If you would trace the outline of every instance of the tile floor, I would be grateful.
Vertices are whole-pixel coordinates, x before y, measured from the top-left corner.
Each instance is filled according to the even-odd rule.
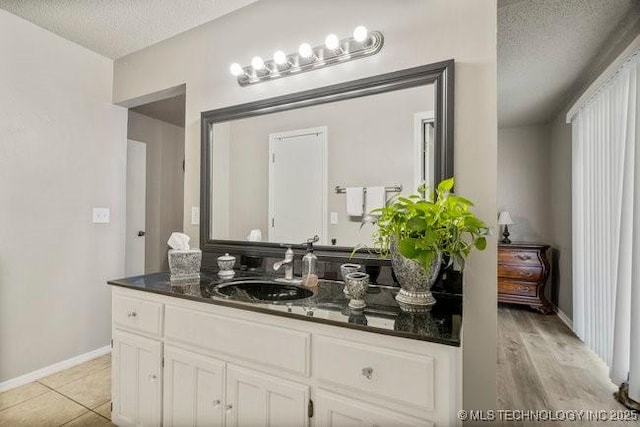
[[[110,421],[110,379],[111,355],[105,355],[31,383],[5,392],[0,393],[0,427],[24,427],[45,426],[49,427],[68,426],[100,426],[113,425]]]

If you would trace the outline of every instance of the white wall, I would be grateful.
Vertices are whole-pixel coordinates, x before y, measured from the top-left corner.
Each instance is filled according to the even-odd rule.
[[[515,223],[509,228],[511,241],[541,242],[550,244],[553,237],[550,193],[552,165],[551,154],[551,133],[549,125],[539,125],[498,129],[498,211],[509,211]]]
[[[113,62],[0,9],[0,162],[0,328],[0,382],[4,381],[109,344],[111,332],[110,291],[105,281],[124,275],[124,240],[126,133],[126,110],[111,104]],[[92,207],[110,207],[112,221],[108,224],[92,224]]]
[[[328,1],[263,0],[212,22],[122,58],[116,61],[113,100],[118,103],[134,105],[137,98],[186,83],[186,121],[185,230],[197,244],[199,229],[189,223],[191,206],[199,206],[200,111],[243,103],[453,58],[456,62],[455,93],[455,165],[458,191],[477,202],[477,214],[495,227],[496,203],[497,116],[496,109],[496,1],[440,0],[392,0],[351,0],[347,2]],[[487,251],[473,255],[467,263],[465,290],[463,333],[464,405],[469,408],[489,408],[495,406],[496,338],[496,253],[495,236],[490,239]],[[248,87],[239,87],[228,71],[229,64],[236,61],[246,65],[255,54],[269,55],[278,48],[291,52],[305,39],[320,44],[329,31],[345,37],[358,24],[383,31],[386,44],[378,55],[311,72]]]
[[[183,170],[184,150],[184,128],[130,111],[128,117],[128,138],[134,140],[146,143],[146,181],[145,272],[149,273],[169,270],[167,255],[167,241],[171,233],[175,231],[182,231],[183,221],[184,174]]]

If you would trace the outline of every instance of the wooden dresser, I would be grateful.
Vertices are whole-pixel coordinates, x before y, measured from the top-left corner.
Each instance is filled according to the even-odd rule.
[[[544,244],[518,243],[504,244],[500,243],[498,247],[498,302],[522,304],[527,305],[545,314],[552,313],[552,306],[545,297],[544,292],[550,269],[549,263],[546,254],[549,246]]]

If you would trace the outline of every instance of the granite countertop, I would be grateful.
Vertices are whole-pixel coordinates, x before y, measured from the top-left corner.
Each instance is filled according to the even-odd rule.
[[[233,279],[225,280],[218,278],[215,272],[203,272],[199,281],[178,285],[172,285],[169,273],[156,273],[109,281],[109,285],[218,305],[344,327],[377,333],[433,342],[453,346],[460,346],[460,332],[462,321],[462,296],[458,295],[433,293],[437,301],[428,312],[414,313],[402,311],[394,298],[397,292],[397,288],[385,286],[370,286],[365,299],[367,305],[365,309],[357,311],[348,307],[349,300],[344,296],[342,282],[321,279],[318,287],[314,289],[314,295],[307,299],[282,302],[248,301],[240,301],[228,298],[216,291],[216,286],[234,281],[256,279],[272,279],[276,277],[244,272],[239,272]]]

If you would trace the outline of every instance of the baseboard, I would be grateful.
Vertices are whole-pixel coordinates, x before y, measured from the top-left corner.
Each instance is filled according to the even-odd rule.
[[[48,366],[12,379],[0,382],[0,393],[43,378],[50,375],[72,367],[93,359],[107,354],[111,352],[111,345],[106,346]]]
[[[554,310],[559,319],[572,331],[573,331],[573,324],[571,319],[561,310],[556,306],[554,306]]]

